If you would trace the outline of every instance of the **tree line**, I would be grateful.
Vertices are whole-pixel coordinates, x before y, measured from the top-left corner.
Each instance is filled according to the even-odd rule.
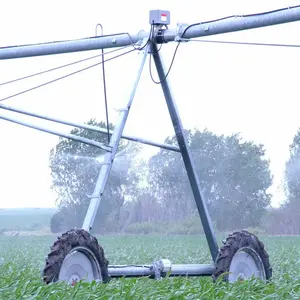
[[[300,131],[297,132],[290,148],[290,158],[286,164],[285,185],[287,200],[277,210],[270,206],[272,196],[269,190],[274,180],[270,170],[270,161],[266,158],[264,145],[244,140],[237,133],[230,135],[218,135],[208,130],[201,131],[195,129],[185,131],[200,181],[202,195],[207,205],[216,230],[222,232],[245,228],[259,228],[273,234],[300,234],[300,203]],[[140,144],[122,140],[93,226],[93,233],[123,232],[128,233],[148,233],[152,232],[171,233],[200,233],[202,229],[192,192],[180,153],[161,149],[149,159],[137,159],[143,148]],[[97,179],[104,153],[101,149],[60,138],[58,144],[50,151],[50,164],[52,180],[52,187],[58,195],[57,202],[58,210],[51,219],[51,232],[59,232],[81,226]],[[107,136],[82,129],[73,129],[70,133],[102,142],[107,142]],[[166,137],[165,144],[177,145],[176,136]],[[105,123],[89,120],[88,125],[105,127]],[[109,128],[113,130],[111,123]]]

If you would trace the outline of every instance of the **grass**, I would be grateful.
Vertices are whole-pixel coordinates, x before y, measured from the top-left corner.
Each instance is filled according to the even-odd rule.
[[[232,284],[213,284],[210,277],[190,278],[167,278],[161,281],[156,281],[146,278],[113,280],[107,285],[92,283],[79,283],[75,288],[69,287],[62,283],[56,283],[47,286],[41,283],[41,271],[44,265],[44,258],[55,238],[51,236],[46,237],[0,236],[0,299],[273,299],[300,299],[300,260],[299,255],[300,237],[262,237],[270,255],[270,259],[273,267],[273,278],[271,283],[265,284],[255,281]],[[207,263],[211,262],[205,238],[201,236],[105,236],[97,238],[102,245],[111,264],[129,264],[150,263],[157,258],[168,258],[175,263]],[[224,237],[217,237],[220,241]]]

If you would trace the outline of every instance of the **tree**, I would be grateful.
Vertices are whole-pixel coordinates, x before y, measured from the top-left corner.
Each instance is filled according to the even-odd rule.
[[[288,197],[288,201],[290,202],[295,201],[300,201],[300,129],[299,129],[293,139],[292,143],[289,147],[290,156],[289,159],[286,164],[285,175],[285,182],[286,192]]]
[[[89,203],[89,199],[88,195],[92,195],[101,166],[99,162],[102,162],[105,151],[95,147],[73,141],[68,139],[60,138],[59,142],[54,149],[51,149],[50,156],[50,164],[52,180],[52,187],[58,195],[57,203],[60,209],[59,214],[63,219],[61,227],[65,230],[73,227],[77,227],[81,226]],[[118,215],[125,200],[128,195],[133,195],[138,181],[138,176],[131,172],[131,166],[134,161],[134,157],[138,153],[139,149],[138,145],[134,143],[128,143],[121,141],[118,152],[113,165],[93,228],[97,231],[104,226],[105,221],[110,214]],[[83,129],[73,129],[70,133],[83,137],[95,140],[103,143],[107,143],[107,136],[96,132]],[[87,124],[102,127],[106,125],[102,122],[98,123],[94,120],[90,120]],[[113,130],[113,126],[110,123],[110,129]]]
[[[270,203],[271,195],[266,191],[272,185],[272,178],[269,168],[269,160],[264,158],[265,152],[263,145],[256,145],[252,142],[242,142],[241,138],[237,133],[230,136],[216,135],[206,129],[202,132],[187,130],[186,135],[195,163],[197,172],[199,176],[202,194],[208,206],[209,211],[219,230],[226,230],[237,229],[241,227],[258,226],[266,208]],[[162,205],[167,219],[180,219],[192,214],[196,207],[182,159],[180,154],[165,150],[161,150],[158,154],[152,157],[149,162],[149,182],[153,194]],[[166,143],[176,144],[176,136],[166,138]]]
[[[50,222],[50,229],[52,233],[58,233],[62,231],[62,227],[64,219],[63,215],[61,211],[58,211],[52,215]]]
[[[300,234],[300,130],[299,128],[293,139],[292,143],[289,147],[290,156],[288,161],[286,162],[285,175],[285,189],[287,200],[281,207],[282,215],[282,221],[285,225],[286,231],[291,234]]]

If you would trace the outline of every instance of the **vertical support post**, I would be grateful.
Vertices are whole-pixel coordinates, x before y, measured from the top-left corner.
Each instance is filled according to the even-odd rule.
[[[196,171],[194,163],[192,159],[191,154],[188,148],[188,143],[184,133],[184,129],[178,112],[177,106],[172,95],[168,81],[166,77],[166,73],[164,68],[163,63],[156,44],[152,43],[151,50],[158,74],[161,84],[162,89],[165,97],[166,102],[173,125],[179,146],[183,159],[190,183],[197,206],[200,217],[207,240],[210,250],[213,261],[215,262],[218,254],[218,246],[214,232],[212,226],[210,216],[209,216],[205,202],[204,202],[201,194],[199,180]]]
[[[107,152],[104,157],[105,164],[101,168],[91,199],[90,205],[89,205],[82,228],[87,231],[90,231],[94,222],[101,200],[112,166],[119,144],[126,122],[129,112],[131,106],[139,83],[148,53],[150,45],[150,43],[145,47],[140,66],[139,67],[137,76],[126,107],[120,110],[119,116],[112,135],[110,140],[109,145],[112,149],[112,152]]]

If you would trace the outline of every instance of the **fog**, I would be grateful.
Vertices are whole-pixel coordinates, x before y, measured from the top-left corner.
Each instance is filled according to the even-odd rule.
[[[290,159],[289,147],[299,127],[297,111],[297,80],[290,68],[297,68],[297,49],[289,48],[198,43],[190,42],[181,46],[171,70],[169,78],[185,129],[197,129],[202,133],[206,128],[214,134],[229,136],[240,132],[241,142],[249,141],[257,145],[262,144],[265,151],[261,157],[269,161],[265,177],[249,175],[249,180],[261,180],[265,186],[246,192],[238,165],[234,166],[235,157],[241,154],[227,152],[225,148],[217,155],[218,149],[206,156],[201,154],[201,143],[192,151],[199,173],[203,195],[216,223],[220,217],[216,212],[219,208],[214,199],[220,199],[220,207],[233,203],[243,203],[240,199],[243,190],[245,199],[264,193],[263,212],[259,212],[260,222],[264,222],[263,216],[267,216],[270,211],[280,209],[292,200],[287,185],[297,181],[299,165],[296,154],[286,171],[286,164]],[[49,167],[50,152],[59,142],[59,138],[6,122],[1,121],[1,137],[4,142],[1,151],[1,169],[0,176],[2,183],[0,208],[49,207],[59,209],[58,204],[64,201],[62,195],[54,187],[53,173]],[[117,215],[130,213],[122,206],[138,201],[139,197],[146,198],[149,193],[158,203],[153,213],[158,219],[165,218],[157,213],[164,211],[168,202],[179,202],[169,211],[168,219],[187,218],[198,214],[185,173],[180,173],[182,185],[174,195],[166,189],[178,184],[172,176],[161,186],[153,187],[149,181],[151,171],[159,169],[166,161],[167,156],[151,167],[149,162],[159,149],[148,146],[140,147],[136,153],[129,154],[137,143],[124,143],[125,148],[117,154],[113,164],[114,175],[129,176],[124,182],[120,179],[119,188],[123,200],[117,206]],[[82,123],[94,118],[98,121],[105,120],[102,76],[99,67],[51,85],[3,102],[22,108]],[[57,16],[57,22],[49,27],[47,14],[37,5],[39,28],[33,21],[18,13],[18,21],[5,20],[8,29],[2,40],[1,46],[91,36],[97,23],[101,22],[106,32],[121,32],[124,26],[134,32],[141,27],[147,29],[147,18],[150,5],[138,4],[141,14],[136,21],[119,14],[119,23],[115,22],[99,9],[99,14],[89,10],[89,15],[82,12],[88,8],[73,4],[73,14],[68,16],[69,23],[65,22],[64,14],[69,10],[66,3]],[[160,87],[152,82],[146,65],[125,129],[125,133],[162,142],[174,133]],[[138,55],[134,53],[114,60],[106,64],[107,85],[109,109],[109,120],[114,124],[119,110],[127,100],[132,88],[138,65]],[[167,0],[163,5],[172,12],[172,27],[179,21],[185,19],[190,22],[213,19],[227,15],[258,12],[284,6],[285,2],[241,4],[236,0],[224,5],[218,4],[219,10],[215,11],[215,4],[191,4],[185,8]],[[94,55],[98,51],[17,60],[1,61],[1,81],[3,82]],[[297,44],[299,39],[290,32],[298,32],[298,22],[241,32],[231,33],[211,38],[222,40]],[[78,183],[71,183],[84,194],[91,194],[93,188],[85,186],[86,180],[95,184],[96,177],[88,178],[89,171],[96,175],[104,161],[104,154],[90,154],[66,152],[61,155],[70,164],[78,164],[79,169],[73,175],[82,178],[84,186],[78,187]],[[2,98],[63,75],[63,70],[1,87]],[[175,47],[171,42],[161,50],[166,66],[170,63]],[[70,131],[70,127],[39,120],[34,122],[57,130]],[[83,203],[85,212],[89,200],[77,197],[75,203]],[[83,219],[82,215],[72,222],[78,227]],[[229,167],[237,173],[236,178],[226,172]],[[77,70],[78,66],[71,66],[67,72]],[[199,167],[211,164],[211,170]],[[28,121],[30,117],[18,116],[22,120]],[[176,154],[173,159],[180,162],[180,156]],[[220,158],[225,155],[232,155],[231,159]],[[150,214],[151,202],[145,209]],[[22,22],[22,34],[17,34]],[[4,111],[6,116],[17,115]],[[14,8],[7,5],[7,12]],[[113,6],[107,5],[106,10],[110,10]],[[165,204],[161,199],[165,193]],[[165,166],[165,174],[170,173]],[[85,20],[78,24],[77,19]],[[180,170],[185,170],[182,163]],[[132,157],[128,163],[128,155]],[[88,65],[84,62],[82,68]]]

